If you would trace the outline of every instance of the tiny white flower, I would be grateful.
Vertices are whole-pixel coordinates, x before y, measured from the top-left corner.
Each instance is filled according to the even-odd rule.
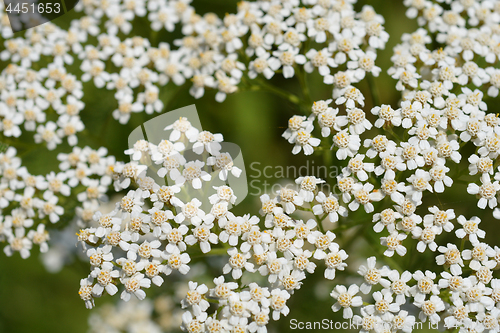
[[[363,303],[361,296],[356,296],[359,290],[359,286],[353,284],[347,288],[342,285],[337,285],[334,289],[329,295],[338,301],[332,306],[332,311],[337,312],[343,308],[343,319],[349,319],[353,317],[353,311],[351,307],[360,307]]]

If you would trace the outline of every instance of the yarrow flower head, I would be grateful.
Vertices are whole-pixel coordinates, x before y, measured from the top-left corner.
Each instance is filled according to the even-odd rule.
[[[67,232],[75,233],[90,267],[88,276],[80,280],[79,294],[88,309],[94,307],[94,299],[106,294],[119,295],[133,309],[118,320],[91,320],[106,331],[170,331],[169,318],[180,318],[179,324],[186,332],[267,332],[268,324],[290,314],[289,299],[306,283],[309,274],[322,274],[326,280],[348,280],[351,286],[337,284],[331,293],[333,310],[361,325],[360,332],[412,331],[417,319],[463,331],[498,332],[500,285],[495,275],[500,262],[500,249],[490,246],[490,218],[500,219],[499,192],[500,117],[493,110],[500,87],[500,7],[495,1],[405,0],[406,16],[418,23],[415,31],[404,32],[389,59],[379,59],[390,35],[384,28],[385,19],[370,6],[350,1],[240,1],[235,12],[219,18],[215,13],[199,14],[189,0],[79,1],[70,22],[63,27],[51,22],[31,27],[34,17],[22,22],[25,32],[21,32],[7,6],[0,4],[0,59],[5,66],[0,71],[0,131],[8,149],[0,148],[0,242],[6,255],[26,258],[39,249],[47,269],[56,271],[77,255],[66,245]],[[222,134],[205,131],[184,108],[168,123],[148,121],[130,136],[128,148],[115,131],[116,126],[138,123],[180,101],[183,91],[196,99],[207,98],[232,103],[238,91],[266,92],[283,99],[282,114],[292,110],[282,136],[291,146],[292,155],[305,154],[318,168],[297,168],[292,181],[272,186],[257,179],[247,183],[241,158],[224,144]],[[242,200],[241,183],[260,193],[260,216],[232,208]],[[380,65],[388,61],[396,95],[389,92],[390,84],[382,80]],[[413,264],[429,253],[436,269],[420,271]],[[266,147],[275,147],[263,139],[270,137],[263,130],[252,143]],[[123,152],[132,160],[124,164],[107,152]],[[29,172],[59,164],[59,168],[37,176]],[[212,126],[228,125],[231,116],[213,120]],[[364,245],[379,255],[363,259]],[[358,279],[351,280],[354,262],[359,262]],[[46,149],[54,152],[40,160],[35,154]],[[173,299],[181,304],[182,314],[170,307]],[[224,274],[214,279],[209,274],[219,268]],[[164,295],[145,290],[162,286]],[[86,147],[103,141],[108,147]],[[139,321],[154,316],[162,318],[144,323]],[[157,41],[166,33],[172,41]],[[265,178],[274,160],[261,173]],[[274,127],[260,124],[260,130]],[[57,155],[56,164],[48,160]]]

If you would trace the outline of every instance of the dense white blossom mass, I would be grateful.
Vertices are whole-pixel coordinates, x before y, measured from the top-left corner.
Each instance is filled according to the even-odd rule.
[[[82,0],[75,9],[80,15],[65,30],[50,22],[26,31],[23,37],[14,36],[0,3],[1,60],[9,64],[0,73],[0,133],[12,146],[0,154],[0,241],[6,254],[27,258],[36,244],[42,253],[51,253],[51,227],[72,219],[67,229],[78,227],[78,240],[90,265],[90,273],[80,281],[79,295],[89,309],[102,294],[119,295],[124,300],[145,299],[147,288],[165,287],[167,278],[187,276],[180,303],[183,310],[181,328],[188,332],[267,332],[267,324],[289,314],[287,302],[311,274],[319,270],[326,280],[335,280],[336,272],[346,270],[350,257],[337,237],[341,220],[360,210],[379,237],[380,256],[367,258],[356,270],[363,283],[331,286],[332,310],[361,325],[361,332],[411,332],[417,319],[464,332],[500,332],[500,279],[494,276],[500,266],[500,247],[485,243],[484,223],[500,218],[498,195],[500,188],[500,118],[485,102],[497,98],[500,87],[500,1],[491,0],[405,0],[407,18],[416,20],[420,28],[404,35],[394,50],[388,71],[402,97],[398,106],[383,104],[365,108],[365,95],[374,100],[373,91],[361,91],[361,80],[373,86],[382,70],[377,64],[377,51],[383,49],[390,35],[384,30],[384,18],[367,5],[356,11],[354,0],[303,0],[239,2],[236,13],[220,18],[212,13],[198,15],[188,0]],[[337,191],[322,191],[323,180],[311,175],[295,179],[296,188],[283,187],[276,193],[262,195],[260,214],[235,215],[230,211],[237,197],[229,185],[213,186],[214,178],[226,182],[243,174],[230,153],[221,150],[222,136],[194,127],[186,117],[166,125],[164,139],[158,143],[140,139],[124,153],[131,156],[131,163],[118,162],[105,148],[80,147],[78,138],[87,130],[79,115],[84,110],[85,83],[114,92],[115,109],[109,112],[118,123],[127,124],[133,112],[151,114],[165,112],[161,92],[171,86],[189,85],[189,92],[196,100],[212,89],[219,103],[229,95],[256,85],[295,104],[300,113],[290,118],[283,136],[292,146],[292,154],[330,153],[346,165],[335,181]],[[16,139],[25,133],[51,151],[66,140],[73,151],[59,154],[60,170],[44,175],[31,175],[17,155]],[[483,216],[465,216],[436,204],[424,204],[426,198],[455,190],[457,184],[465,184],[464,196],[475,198]],[[440,271],[420,270],[390,266],[392,256],[407,256],[410,250],[414,254],[432,252]],[[223,256],[225,263],[209,285],[195,281],[193,257]],[[321,100],[311,101],[305,77],[316,71],[332,92]],[[277,75],[299,81],[302,97],[272,85],[269,80]],[[152,305],[146,299],[136,322],[130,317],[130,328],[140,322],[150,332],[161,331],[155,323],[141,321],[152,314]],[[150,39],[133,35],[133,23],[137,16],[148,22],[153,34]],[[164,30],[182,33],[173,43],[157,42],[153,33]],[[122,193],[110,213],[103,213],[103,204],[112,190]],[[159,300],[154,306],[156,312],[169,313],[171,304]],[[104,315],[93,324],[114,326]],[[114,310],[116,316],[132,311],[123,306]],[[46,257],[46,265],[55,265],[53,257]]]

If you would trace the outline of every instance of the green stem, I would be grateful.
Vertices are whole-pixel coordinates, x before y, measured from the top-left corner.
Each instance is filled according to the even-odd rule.
[[[318,228],[320,232],[325,233],[322,223],[326,215],[323,215],[321,218],[313,213],[313,215],[317,223]],[[313,206],[312,202],[310,202],[311,212]]]
[[[188,250],[188,255],[189,253],[192,259],[198,258],[202,258],[207,256],[226,255],[227,255],[227,248],[211,248],[211,250],[207,253],[203,254],[203,253],[195,255],[191,255],[191,254]]]
[[[304,97],[307,103],[310,105],[312,104],[312,100],[310,94],[309,88],[307,82],[306,72],[304,71],[303,67],[300,67],[300,69],[297,74],[302,91]]]
[[[330,186],[334,186],[335,178],[329,178],[329,173],[331,168],[333,164],[333,152],[328,145],[323,151],[323,163],[326,167],[327,173],[325,176],[325,180]]]
[[[376,86],[373,75],[370,73],[369,72],[366,76],[368,85],[369,86],[370,94],[373,105],[374,106],[380,106]]]
[[[262,80],[259,81],[259,86],[255,86],[255,85],[250,87],[250,90],[265,90],[283,98],[289,101],[294,104],[299,105],[301,104],[301,99],[296,95],[279,88],[266,82]]]

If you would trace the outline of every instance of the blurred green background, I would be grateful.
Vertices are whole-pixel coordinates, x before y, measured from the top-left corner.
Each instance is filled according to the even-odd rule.
[[[295,106],[280,98],[265,92],[245,91],[231,95],[221,104],[214,101],[215,92],[209,92],[200,100],[193,99],[189,94],[187,85],[179,88],[169,85],[161,91],[166,111],[192,104],[196,105],[204,129],[216,133],[222,133],[226,142],[231,142],[240,145],[250,180],[259,179],[253,184],[262,188],[264,180],[254,168],[262,170],[265,166],[278,167],[290,165],[301,166],[308,160],[319,166],[322,162],[322,154],[306,158],[303,154],[291,155],[292,146],[281,137],[289,118],[298,113]],[[0,333],[65,332],[87,332],[87,318],[90,313],[78,296],[79,279],[86,276],[89,271],[86,263],[74,262],[56,274],[47,273],[38,259],[38,254],[34,251],[29,259],[23,260],[17,255],[10,258],[0,254]],[[325,318],[339,320],[339,314],[333,314],[330,308],[334,301],[329,295],[335,284],[347,284],[354,282],[347,276],[355,272],[362,259],[377,254],[380,259],[380,247],[373,247],[379,241],[371,230],[370,219],[366,219],[369,227],[358,227],[343,235],[342,246],[350,255],[348,272],[339,272],[336,281],[325,281],[322,275],[323,267],[319,266],[317,274],[308,277],[303,286],[288,302],[291,311],[288,317],[270,325],[270,330],[282,332],[290,331],[290,320],[294,318],[300,321],[320,321]],[[80,114],[86,126],[85,138],[79,145],[86,144],[96,148],[103,145],[120,160],[127,160],[122,151],[127,148],[127,135],[137,126],[157,115],[133,114],[130,122],[126,125],[121,125],[113,119],[107,121],[116,105],[110,92],[96,89],[86,83],[84,100],[86,107]],[[374,89],[381,103],[396,106],[401,94],[394,89],[395,81],[385,74],[390,62],[393,46],[399,42],[402,33],[415,31],[416,23],[404,17],[405,8],[400,1],[359,1],[356,7],[360,9],[364,3],[371,5],[386,18],[385,28],[391,36],[385,50],[379,52],[376,63],[383,69]],[[51,152],[37,149],[19,150],[30,172],[45,174],[57,167],[57,152],[71,150],[67,145],[62,145],[57,151]],[[457,208],[458,214],[467,212],[468,217],[474,209],[477,200],[464,192],[456,191],[454,197],[441,197],[442,208]],[[428,251],[420,257],[410,254],[401,259],[397,258],[388,262],[406,269],[433,269],[434,257]],[[200,14],[213,10],[220,15],[235,11],[237,1],[215,0],[195,0],[192,4]],[[320,75],[313,74],[307,77],[313,100],[331,98],[331,86],[322,85]],[[233,211],[238,214],[250,213],[258,215],[259,203],[258,196],[250,195]],[[283,89],[298,92],[296,79],[285,80],[277,77],[270,81]],[[366,80],[360,86],[366,97],[366,113],[373,105]],[[494,222],[490,214],[484,218],[487,230],[494,231]],[[74,14],[70,13],[58,19],[57,24],[64,26]],[[366,218],[358,212],[343,223]],[[108,297],[97,299],[97,305],[118,299]],[[165,32],[159,36],[158,41],[172,40]],[[27,134],[20,138],[26,142],[33,141]],[[282,182],[282,179],[267,179],[267,183]],[[494,238],[490,244],[498,244]],[[142,22],[133,22],[137,27]]]

